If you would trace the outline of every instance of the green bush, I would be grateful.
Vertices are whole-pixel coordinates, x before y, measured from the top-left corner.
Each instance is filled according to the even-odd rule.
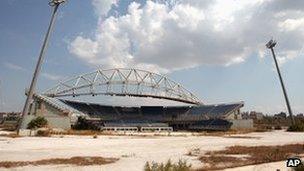
[[[185,160],[180,160],[176,163],[172,163],[171,160],[168,160],[166,164],[153,162],[152,163],[146,162],[144,169],[144,171],[190,171],[191,169],[191,164],[187,164],[187,161]]]
[[[294,125],[292,125],[287,129],[287,131],[294,132],[304,132],[304,123],[298,123]]]
[[[48,121],[43,117],[39,116],[35,118],[30,121],[27,126],[28,129],[35,129],[44,127],[48,125]]]

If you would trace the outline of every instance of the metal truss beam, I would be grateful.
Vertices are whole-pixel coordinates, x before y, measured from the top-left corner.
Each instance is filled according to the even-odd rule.
[[[202,104],[202,102],[192,93],[179,84],[175,82],[163,75],[143,70],[133,69],[116,68],[116,69],[101,70],[101,69],[95,71],[90,73],[79,75],[74,77],[58,83],[57,85],[45,91],[43,94],[50,97],[76,96],[89,95],[129,96],[138,97],[147,97],[177,101],[192,104]]]

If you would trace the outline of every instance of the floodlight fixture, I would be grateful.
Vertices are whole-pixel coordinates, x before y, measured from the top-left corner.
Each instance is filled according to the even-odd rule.
[[[54,6],[59,5],[62,3],[65,3],[67,1],[65,0],[51,0],[49,3],[50,6]]]
[[[266,45],[266,47],[270,49],[274,47],[275,47],[275,46],[277,42],[275,40],[271,39]]]

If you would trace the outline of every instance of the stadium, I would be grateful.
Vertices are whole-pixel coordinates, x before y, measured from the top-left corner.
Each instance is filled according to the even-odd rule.
[[[35,93],[28,114],[24,116],[20,127],[26,129],[28,123],[34,118],[38,116],[44,116],[48,121],[50,127],[54,128],[69,129],[75,125],[79,117],[83,117],[90,123],[105,131],[161,131],[184,130],[192,130],[196,131],[205,130],[223,130],[244,128],[248,129],[253,127],[253,120],[242,119],[240,111],[244,104],[243,102],[222,104],[206,104],[181,85],[163,75],[143,70],[117,68],[105,70],[100,69],[93,72],[79,75],[60,82],[58,84],[42,93]],[[145,105],[110,105],[97,102],[93,100],[89,102],[81,99],[87,96],[93,97],[102,96],[124,97],[126,102],[131,99],[127,97],[134,97],[146,100],[153,99],[158,99],[175,102],[179,105],[165,105],[161,103]]]

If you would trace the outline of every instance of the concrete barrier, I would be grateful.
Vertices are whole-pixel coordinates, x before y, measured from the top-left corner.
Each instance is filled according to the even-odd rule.
[[[22,136],[35,136],[37,134],[37,130],[24,129],[20,129],[19,131],[19,135]]]
[[[232,124],[231,129],[252,129],[253,127],[253,120],[251,119],[239,119],[235,120],[229,120]]]

